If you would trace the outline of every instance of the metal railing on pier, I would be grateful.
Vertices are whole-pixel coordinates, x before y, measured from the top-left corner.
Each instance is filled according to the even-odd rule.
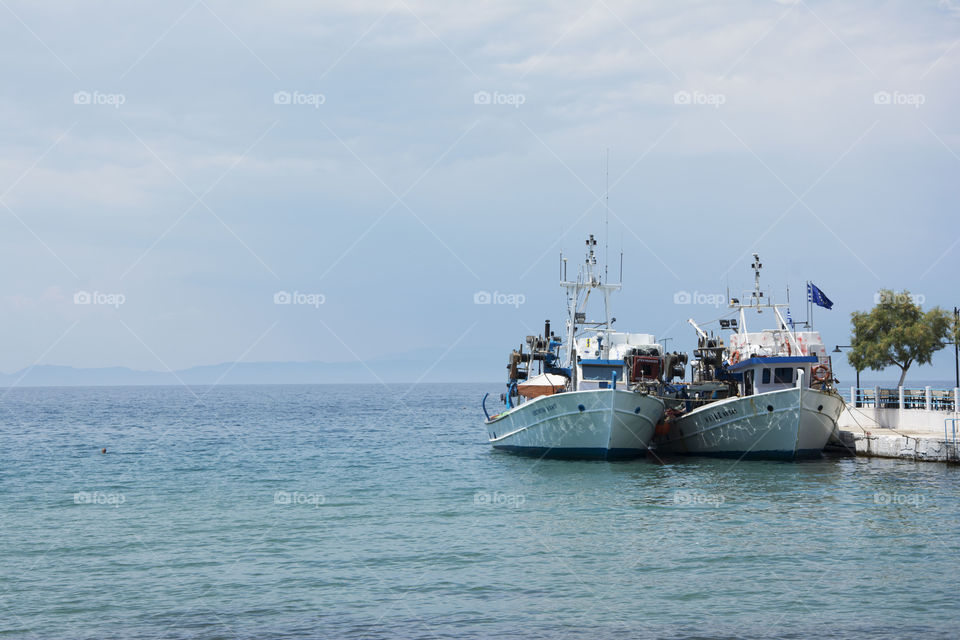
[[[885,388],[877,387],[863,388],[851,387],[849,401],[854,407],[873,407],[881,409],[907,409],[931,411],[956,412],[960,406],[960,389],[935,389],[931,387],[917,388],[900,387],[896,388]]]
[[[946,418],[944,421],[944,428],[945,444],[947,448],[947,459],[956,461],[960,456],[958,456],[958,425],[960,418]]]

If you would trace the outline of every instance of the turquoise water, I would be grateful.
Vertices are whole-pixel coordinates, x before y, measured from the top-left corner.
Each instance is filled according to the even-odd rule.
[[[516,637],[628,638],[639,637],[956,637],[959,617],[956,594],[960,564],[959,468],[940,464],[841,458],[795,463],[670,459],[618,463],[536,460],[491,451],[483,437],[478,399],[494,385],[367,386],[13,389],[0,402],[0,638],[443,638]]]

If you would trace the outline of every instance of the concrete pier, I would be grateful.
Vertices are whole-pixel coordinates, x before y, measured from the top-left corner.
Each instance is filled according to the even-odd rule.
[[[924,461],[959,462],[957,448],[952,442],[945,439],[942,434],[938,437],[928,433],[894,431],[889,429],[866,430],[856,427],[840,429],[840,437],[843,447],[859,456],[897,458]]]
[[[876,406],[872,403],[865,406],[862,399],[851,398],[838,422],[840,442],[834,444],[834,449],[844,449],[857,455],[915,460],[919,461],[960,462],[958,442],[960,435],[960,421],[955,410],[937,410],[930,407],[930,390],[926,392],[927,402],[919,408],[906,408],[910,404],[903,402],[904,390],[900,388],[898,402],[892,407]],[[953,404],[948,409],[954,409],[957,405]],[[956,391],[951,395],[956,398]]]

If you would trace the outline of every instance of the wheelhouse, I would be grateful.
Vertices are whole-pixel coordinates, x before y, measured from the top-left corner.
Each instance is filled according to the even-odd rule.
[[[819,361],[818,356],[755,356],[728,367],[727,372],[738,384],[740,395],[747,396],[792,388],[800,384],[810,387],[816,382],[812,373],[813,368],[817,367]],[[802,371],[802,378],[798,375]]]
[[[611,388],[615,381],[624,382],[626,370],[624,360],[600,359],[580,359],[580,377],[578,389],[582,390]]]

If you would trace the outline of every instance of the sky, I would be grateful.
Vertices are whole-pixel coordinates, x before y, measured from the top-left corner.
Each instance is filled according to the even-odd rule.
[[[956,276],[960,262],[960,124],[960,3],[939,1],[545,2],[352,2],[172,0],[164,3],[70,2],[36,3],[2,0],[0,6],[2,152],[0,158],[1,372],[42,364],[163,370],[234,361],[351,361],[432,349],[445,358],[478,356],[483,370],[465,372],[465,379],[499,379],[509,350],[552,318],[559,327],[564,301],[558,282],[559,251],[578,261],[589,232],[608,245],[613,273],[623,250],[623,291],[613,299],[618,328],[668,338],[668,349],[692,350],[696,338],[686,319],[712,320],[723,313],[722,297],[752,287],[751,253],[761,253],[765,286],[781,302],[790,287],[794,320],[804,317],[804,282],[813,281],[836,303],[832,311],[816,310],[815,321],[827,344],[850,344],[850,313],[871,308],[878,288],[909,289],[926,307],[960,305]],[[907,379],[953,379],[952,349]],[[836,362],[841,379],[853,379],[844,357]]]

